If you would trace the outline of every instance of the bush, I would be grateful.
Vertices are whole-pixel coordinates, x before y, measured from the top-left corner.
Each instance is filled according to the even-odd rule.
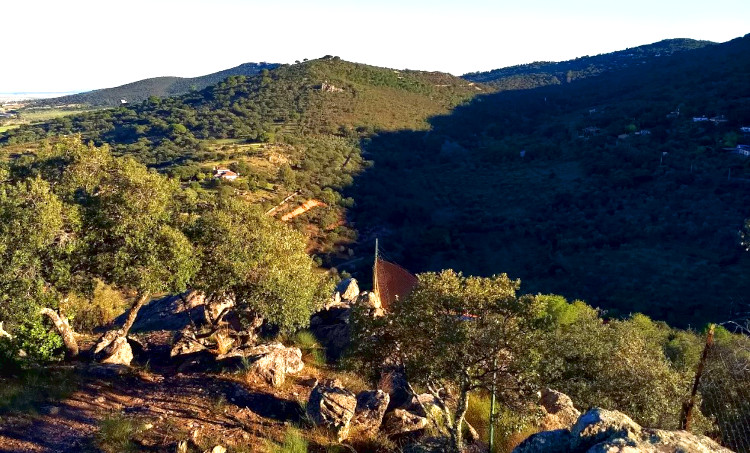
[[[95,328],[100,326],[109,324],[128,307],[128,303],[120,292],[108,285],[98,280],[90,298],[77,295],[71,295],[61,306],[62,311],[68,316],[74,329],[81,331],[91,331]]]
[[[63,356],[62,348],[63,344],[62,338],[55,332],[47,327],[41,319],[35,319],[27,321],[20,325],[15,332],[18,348],[26,352],[28,360],[38,363],[45,363],[53,361],[60,360]]]

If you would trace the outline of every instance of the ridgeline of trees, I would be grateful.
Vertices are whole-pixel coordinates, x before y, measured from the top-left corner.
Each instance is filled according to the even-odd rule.
[[[573,60],[558,62],[538,62],[502,68],[484,72],[469,73],[461,76],[465,79],[490,85],[501,91],[538,88],[544,86],[565,84],[611,72],[645,64],[659,58],[666,58],[680,52],[698,49],[716,44],[708,41],[700,41],[688,39],[669,39],[655,43],[636,47],[601,55],[580,57]]]

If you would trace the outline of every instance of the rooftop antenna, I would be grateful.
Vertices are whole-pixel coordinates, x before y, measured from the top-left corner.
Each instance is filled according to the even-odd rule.
[[[379,298],[377,271],[377,266],[379,255],[379,242],[378,238],[375,238],[374,262],[373,267],[373,291],[378,298]]]

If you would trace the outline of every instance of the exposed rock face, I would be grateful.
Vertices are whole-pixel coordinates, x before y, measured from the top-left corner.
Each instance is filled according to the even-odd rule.
[[[580,415],[580,411],[575,408],[571,399],[563,393],[549,389],[544,389],[541,394],[540,403],[545,414],[541,424],[542,429],[546,431],[550,430],[565,429],[570,429],[576,422]]]
[[[315,387],[311,392],[307,406],[307,413],[311,420],[317,425],[326,427],[334,431],[339,442],[345,440],[348,436],[352,419],[355,413],[357,405],[357,398],[353,393],[343,387],[340,381],[336,380],[326,380]]]
[[[618,438],[635,438],[641,435],[641,427],[626,415],[617,411],[611,411],[598,408],[594,408],[582,415],[572,427],[570,430],[572,436],[571,445],[574,450],[585,450],[594,445],[607,440]]]
[[[349,344],[350,340],[350,327],[349,322],[350,310],[348,307],[338,306],[317,313],[311,317],[310,329],[315,336],[326,349],[329,357],[335,359],[341,356],[343,352]]]
[[[372,391],[365,391],[358,394],[356,398],[357,402],[354,416],[352,420],[352,425],[362,432],[369,436],[374,436],[378,432],[390,400],[389,395],[381,390],[374,390]]]
[[[196,339],[195,333],[190,327],[182,330],[177,337],[173,346],[170,352],[170,357],[174,358],[174,357],[190,355],[206,350],[206,347]]]
[[[372,292],[362,292],[356,300],[356,303],[361,306],[368,308],[374,311],[379,315],[382,314],[382,304],[379,298],[376,293]]]
[[[566,453],[571,452],[571,435],[569,430],[565,429],[557,429],[559,430],[544,431],[531,436],[524,441],[513,450],[513,453],[536,453],[540,452],[551,453]]]
[[[301,350],[295,347],[286,347],[280,343],[272,343],[252,347],[244,349],[235,349],[226,354],[220,355],[215,358],[219,361],[226,361],[232,359],[238,359],[247,358],[252,362],[250,366],[249,371],[256,374],[275,387],[281,386],[285,381],[287,374],[294,374],[300,372],[304,367]]]
[[[99,361],[103,364],[125,365],[129,366],[133,359],[133,352],[126,338],[121,336],[112,341],[103,351],[102,357]]]
[[[402,409],[395,409],[395,410],[386,414],[383,420],[381,430],[390,436],[394,436],[424,429],[428,423],[428,419],[424,417]]]
[[[684,431],[670,431],[642,428],[625,414],[615,411],[594,408],[579,417],[572,428],[541,432],[531,436],[514,449],[513,453],[533,453],[540,452],[563,453],[707,453],[711,452],[732,453],[731,450],[722,447],[709,438]]]
[[[343,280],[336,288],[336,292],[340,293],[340,300],[349,302],[356,301],[360,293],[360,291],[357,280],[353,278]]]
[[[345,91],[341,88],[337,87],[332,84],[330,84],[326,81],[321,84],[321,86],[320,90],[324,92],[342,92]]]

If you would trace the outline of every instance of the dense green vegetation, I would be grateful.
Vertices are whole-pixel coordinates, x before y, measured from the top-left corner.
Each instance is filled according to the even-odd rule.
[[[501,90],[508,90],[529,89],[544,86],[565,84],[610,72],[617,71],[630,67],[643,65],[658,58],[667,58],[675,53],[702,48],[715,44],[708,41],[699,41],[688,39],[670,39],[651,44],[600,55],[579,57],[575,59],[561,62],[537,62],[502,68],[484,72],[469,73],[462,76],[468,80],[489,84]]]
[[[639,311],[677,326],[702,325],[707,321],[732,319],[747,310],[750,281],[750,257],[742,250],[738,234],[750,213],[750,159],[723,149],[750,141],[739,129],[750,124],[750,85],[750,36],[723,44],[680,53],[639,66],[564,85],[484,95],[444,116],[433,118],[430,132],[381,133],[364,145],[372,165],[347,193],[356,200],[354,220],[362,232],[375,230],[394,259],[414,271],[460,269],[471,275],[491,275],[501,270],[524,281],[527,292],[557,292],[610,310],[611,317]],[[704,114],[717,122],[692,120]]]
[[[63,118],[40,125],[22,127],[0,135],[0,144],[8,145],[9,152],[25,153],[31,143],[44,138],[77,133],[98,145],[109,144],[116,155],[127,155],[189,183],[196,189],[239,191],[270,208],[292,193],[298,192],[300,197],[321,199],[327,205],[296,220],[301,229],[311,222],[316,228],[306,232],[317,240],[316,250],[330,252],[336,243],[351,241],[356,234],[340,222],[344,208],[353,205],[353,200],[341,197],[340,193],[366,165],[360,151],[359,138],[371,134],[375,130],[426,129],[428,117],[445,112],[477,93],[480,88],[461,79],[443,74],[394,70],[344,62],[334,56],[263,72],[255,77],[234,76],[201,91],[166,99],[152,98],[142,104]],[[212,179],[212,166],[229,164],[243,176],[232,184]]]
[[[82,93],[35,101],[33,105],[42,106],[58,106],[74,104],[81,104],[89,106],[106,107],[116,107],[121,105],[121,100],[125,100],[129,103],[139,103],[152,96],[161,97],[175,96],[202,89],[220,82],[230,76],[251,76],[259,73],[264,69],[272,69],[278,66],[277,64],[260,63],[245,63],[236,67],[210,74],[191,78],[175,77],[158,77],[146,79],[111,88],[99,89]]]
[[[604,320],[601,312],[580,301],[568,302],[564,297],[553,295],[518,295],[520,283],[502,275],[485,278],[464,276],[450,271],[419,274],[419,284],[410,296],[397,302],[383,318],[370,318],[358,310],[353,317],[353,358],[366,374],[378,369],[382,363],[403,363],[408,381],[434,396],[441,416],[439,426],[451,440],[453,450],[459,449],[461,420],[470,412],[470,400],[483,401],[494,384],[501,407],[498,430],[509,434],[533,427],[538,414],[534,410],[537,389],[547,387],[564,392],[583,410],[595,406],[625,412],[643,426],[679,429],[684,402],[688,400],[698,362],[704,347],[704,333],[675,329],[640,314],[617,320]],[[740,366],[721,369],[714,358],[709,358],[710,375],[703,380],[723,383],[701,387],[699,410],[693,413],[693,431],[721,437],[714,422],[736,424],[750,415],[740,398],[729,403],[724,394],[743,394],[747,389],[747,369]],[[747,338],[717,326],[713,350],[732,351],[745,366],[750,359]],[[726,442],[732,445],[731,433],[726,426],[719,426]],[[718,376],[728,372],[737,374],[723,382]],[[470,416],[477,421],[477,409],[473,408]]]
[[[66,310],[72,298],[94,301],[102,299],[102,282],[133,299],[132,318],[152,294],[183,291],[189,287],[203,292],[210,298],[234,294],[237,304],[284,330],[306,326],[312,312],[327,291],[326,283],[305,251],[307,243],[300,234],[235,197],[225,198],[221,192],[199,194],[127,157],[113,157],[107,149],[84,145],[77,139],[64,139],[54,146],[43,149],[36,158],[16,161],[0,175],[0,264],[0,318],[11,337],[0,337],[0,354],[5,372],[10,370],[19,350],[25,350],[27,360],[43,362],[55,359],[62,346],[61,338],[45,327],[42,309]],[[75,340],[63,337],[68,355],[75,356],[78,350]]]
[[[739,245],[738,232],[748,215],[747,159],[724,150],[748,140],[738,129],[750,123],[747,101],[747,37],[724,44],[674,40],[559,65],[571,70],[596,65],[598,77],[578,77],[574,83],[487,95],[487,88],[442,74],[392,70],[344,62],[332,57],[279,68],[251,77],[231,77],[217,85],[176,98],[150,99],[142,104],[59,119],[43,125],[23,127],[0,135],[0,143],[20,156],[39,139],[76,132],[98,144],[110,143],[115,154],[126,154],[175,177],[196,191],[237,192],[269,209],[294,192],[299,196],[281,209],[287,211],[304,199],[317,198],[326,204],[290,221],[314,240],[311,248],[329,265],[352,259],[349,249],[359,234],[364,253],[369,255],[373,233],[382,236],[395,259],[415,271],[455,268],[473,274],[490,275],[500,270],[525,281],[528,292],[556,292],[609,309],[611,317],[640,311],[682,327],[731,318],[746,304],[748,258]],[[236,182],[223,182],[210,178],[215,165],[228,165],[242,175]],[[514,77],[540,73],[532,66],[508,69]],[[691,118],[704,115],[717,121],[694,122]],[[343,223],[345,210],[352,208],[349,225]]]

